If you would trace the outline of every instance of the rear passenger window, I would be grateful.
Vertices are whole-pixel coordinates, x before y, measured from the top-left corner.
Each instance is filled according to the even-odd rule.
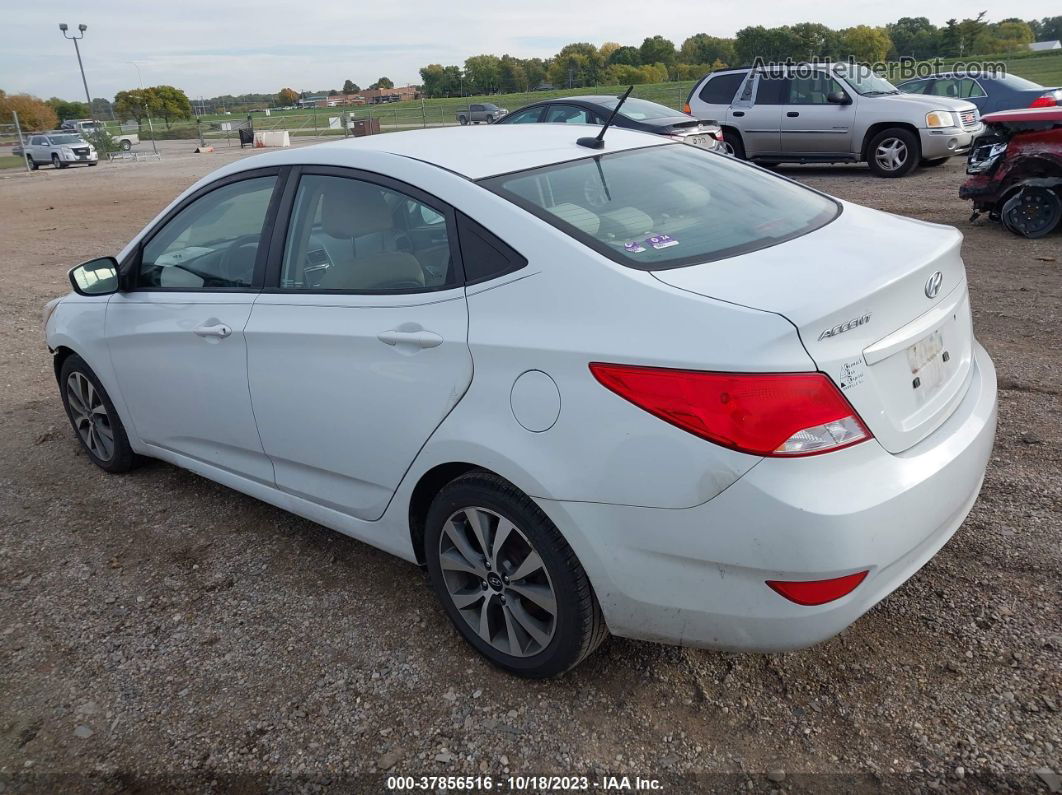
[[[472,284],[491,279],[520,269],[527,265],[526,259],[479,224],[463,214],[458,213],[458,230],[466,283]]]
[[[788,78],[778,75],[761,74],[756,92],[755,105],[775,105],[784,104],[789,82]]]
[[[699,98],[707,104],[730,105],[739,87],[747,73],[743,72],[734,72],[721,74],[711,78],[700,91]]]

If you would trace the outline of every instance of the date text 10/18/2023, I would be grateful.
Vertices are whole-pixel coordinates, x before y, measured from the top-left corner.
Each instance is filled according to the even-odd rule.
[[[451,775],[431,776],[411,776],[393,775],[386,778],[387,791],[435,791],[441,789],[448,792],[475,791],[524,792],[559,791],[646,792],[663,791],[663,784],[657,778],[636,776],[603,776],[595,778],[584,776],[512,775],[496,777],[488,775],[470,776]]]

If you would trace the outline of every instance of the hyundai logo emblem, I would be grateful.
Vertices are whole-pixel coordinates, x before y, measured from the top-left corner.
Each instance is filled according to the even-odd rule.
[[[939,293],[941,288],[943,277],[942,272],[938,271],[931,275],[925,284],[924,292],[927,297],[931,299],[935,298]]]

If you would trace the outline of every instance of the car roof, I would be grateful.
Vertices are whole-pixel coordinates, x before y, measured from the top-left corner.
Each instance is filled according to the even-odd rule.
[[[588,157],[600,154],[671,143],[668,139],[647,133],[613,127],[606,134],[604,150],[594,150],[577,145],[576,138],[596,134],[601,128],[596,125],[492,125],[485,127],[450,127],[390,133],[341,140],[265,154],[240,161],[247,169],[273,165],[294,165],[307,160],[308,153],[312,153],[312,162],[353,166],[358,152],[372,151],[423,161],[474,180]]]

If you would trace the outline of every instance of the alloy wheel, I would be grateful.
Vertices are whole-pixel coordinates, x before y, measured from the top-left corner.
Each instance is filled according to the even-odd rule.
[[[114,432],[110,417],[99,393],[88,378],[82,372],[76,371],[70,374],[67,380],[67,400],[76,430],[85,446],[92,454],[102,461],[108,461],[113,457],[115,450]]]
[[[874,156],[877,164],[883,171],[896,171],[903,167],[907,161],[909,154],[907,146],[903,141],[897,138],[889,137],[881,141],[876,148]]]
[[[483,641],[502,653],[517,657],[527,657],[540,653],[548,646],[556,631],[558,609],[555,591],[542,559],[525,534],[510,521],[496,512],[480,507],[468,507],[455,512],[445,522],[439,540],[438,556],[447,593],[461,616]]]
[[[732,156],[736,155],[735,154],[735,149],[732,143],[725,140],[719,145],[724,154]]]

